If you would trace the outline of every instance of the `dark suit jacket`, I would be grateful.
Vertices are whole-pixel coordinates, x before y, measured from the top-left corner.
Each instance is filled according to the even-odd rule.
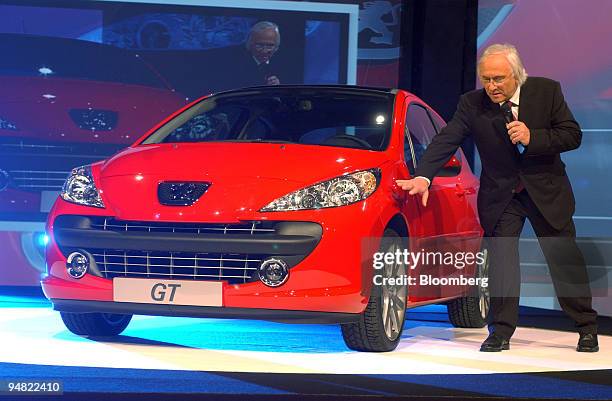
[[[268,76],[275,75],[284,83],[284,75],[278,63],[278,58],[276,54],[271,58],[268,64],[258,65],[252,56],[243,45],[238,45],[215,50],[216,62],[214,66],[214,82],[213,87],[215,91],[219,91],[238,88],[254,86],[266,85],[266,80]]]
[[[560,229],[568,223],[575,211],[575,202],[571,186],[559,153],[578,148],[581,142],[582,133],[564,99],[559,82],[539,77],[529,77],[521,87],[518,119],[526,124],[531,133],[530,143],[523,154],[519,154],[517,147],[511,143],[499,105],[492,102],[483,89],[472,91],[462,95],[456,113],[446,127],[435,136],[418,164],[415,175],[433,178],[467,136],[472,135],[482,161],[481,183],[478,198],[478,209],[481,223],[486,235],[491,235],[496,223],[514,195],[513,190],[521,180],[530,196],[547,221],[556,229]]]

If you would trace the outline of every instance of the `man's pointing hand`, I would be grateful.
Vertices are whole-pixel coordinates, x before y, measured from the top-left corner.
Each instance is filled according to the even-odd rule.
[[[422,177],[416,177],[409,180],[396,180],[397,185],[404,190],[409,191],[409,195],[422,194],[422,203],[425,208],[427,204],[429,193],[428,189],[429,185],[429,181]]]

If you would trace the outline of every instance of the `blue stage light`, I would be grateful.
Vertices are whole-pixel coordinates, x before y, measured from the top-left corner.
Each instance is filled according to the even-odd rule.
[[[46,247],[46,246],[49,242],[49,236],[45,233],[38,233],[34,234],[34,241],[36,245],[42,248]]]

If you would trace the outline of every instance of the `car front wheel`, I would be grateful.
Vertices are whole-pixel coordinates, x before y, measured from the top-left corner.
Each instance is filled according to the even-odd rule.
[[[396,260],[390,264],[385,264],[383,268],[374,272],[382,276],[382,285],[374,285],[367,306],[360,316],[358,321],[341,325],[342,332],[345,343],[350,349],[369,352],[385,352],[395,350],[400,340],[404,325],[407,294],[407,284],[401,284],[390,285],[388,278],[404,278],[406,273],[405,265]],[[403,248],[401,237],[393,230],[387,228],[381,241],[380,251],[394,254]]]
[[[65,325],[72,333],[83,336],[114,336],[120,334],[128,325],[133,315],[128,315],[104,313],[74,313],[60,312],[61,317]]]

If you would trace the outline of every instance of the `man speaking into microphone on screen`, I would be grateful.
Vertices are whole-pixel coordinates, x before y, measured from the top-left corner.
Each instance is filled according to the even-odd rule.
[[[480,352],[496,352],[510,349],[510,341],[518,322],[520,287],[520,270],[518,240],[527,217],[533,227],[547,262],[559,303],[565,313],[574,320],[579,336],[576,350],[580,352],[598,352],[596,313],[593,309],[590,287],[584,258],[576,243],[576,232],[572,217],[575,209],[575,202],[571,186],[559,153],[577,149],[581,142],[582,132],[567,105],[558,82],[542,77],[528,77],[515,47],[508,44],[496,44],[488,47],[478,61],[477,72],[483,88],[462,95],[452,120],[433,139],[420,160],[413,179],[396,181],[399,186],[413,195],[420,194],[425,207],[429,196],[428,189],[434,177],[454,153],[466,137],[472,135],[482,161],[482,169],[478,203],[480,222],[488,239],[490,257],[489,280],[491,303],[487,321],[490,334],[481,345]]]

